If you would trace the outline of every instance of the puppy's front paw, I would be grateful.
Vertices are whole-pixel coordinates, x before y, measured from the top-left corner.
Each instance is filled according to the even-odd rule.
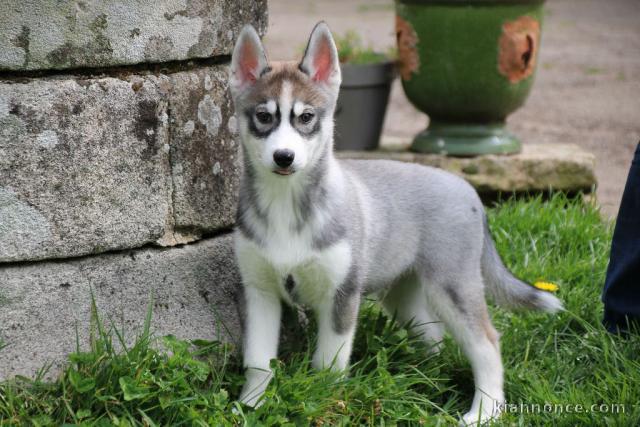
[[[246,381],[238,400],[242,403],[253,408],[257,408],[263,404],[263,400],[261,399],[273,375],[272,371],[268,369],[247,368],[245,375],[246,375]]]
[[[497,420],[500,416],[502,411],[500,402],[494,401],[492,405],[486,405],[489,407],[483,407],[478,410],[471,410],[464,415],[460,421],[459,426],[472,426],[489,425],[493,421]]]
[[[245,405],[255,409],[260,407],[264,403],[261,399],[265,391],[258,391],[251,389],[245,386],[243,389],[239,399],[240,402]]]

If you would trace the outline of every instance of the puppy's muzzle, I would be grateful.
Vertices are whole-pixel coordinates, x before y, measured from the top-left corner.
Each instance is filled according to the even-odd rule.
[[[295,154],[292,150],[286,149],[275,150],[273,157],[274,161],[279,168],[273,172],[281,175],[288,175],[294,172],[290,168],[295,158]]]

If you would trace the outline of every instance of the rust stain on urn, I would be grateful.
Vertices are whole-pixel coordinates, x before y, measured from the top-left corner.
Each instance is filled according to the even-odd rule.
[[[498,68],[500,73],[504,76],[512,83],[516,83],[532,75],[536,64],[539,43],[540,31],[540,25],[537,20],[529,16],[523,16],[513,21],[505,22],[502,28],[502,34],[499,41],[499,49]]]
[[[418,72],[420,64],[419,56],[417,50],[418,37],[415,31],[409,22],[396,15],[396,32],[398,52],[398,63],[399,73],[404,81],[411,79],[412,74]]]

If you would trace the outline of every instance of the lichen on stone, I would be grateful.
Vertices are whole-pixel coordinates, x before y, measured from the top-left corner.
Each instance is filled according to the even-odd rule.
[[[204,124],[207,130],[207,134],[211,136],[216,136],[222,121],[221,111],[209,94],[208,93],[198,105],[198,118],[201,123]]]

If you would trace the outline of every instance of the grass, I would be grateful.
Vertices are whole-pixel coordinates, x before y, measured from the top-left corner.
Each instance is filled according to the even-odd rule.
[[[196,341],[188,343],[172,337],[149,337],[149,321],[135,345],[119,352],[115,348],[122,335],[114,328],[107,329],[95,313],[96,334],[91,341],[91,351],[71,354],[69,366],[54,383],[19,378],[0,385],[0,425],[59,425],[64,423],[94,425],[452,425],[469,406],[473,391],[470,368],[457,346],[448,338],[440,355],[426,356],[424,346],[411,333],[387,320],[373,304],[366,304],[361,312],[351,372],[348,377],[309,369],[311,337],[290,341],[281,349],[281,360],[271,362],[277,376],[267,392],[265,404],[255,411],[244,408],[234,401],[243,382],[238,358],[230,353],[228,346],[215,342]],[[501,342],[506,374],[506,393],[509,403],[539,405],[539,413],[507,413],[495,424],[524,426],[535,425],[594,425],[627,426],[640,425],[640,337],[635,334],[622,338],[606,333],[600,325],[602,311],[600,295],[606,267],[612,229],[592,206],[557,195],[548,200],[510,201],[489,211],[489,219],[499,251],[516,274],[530,281],[543,279],[557,283],[567,311],[555,316],[536,313],[511,313],[498,308],[492,309],[493,321],[502,334]],[[596,413],[591,411],[592,404],[623,405]],[[562,406],[580,404],[585,412],[576,414],[577,408]],[[555,412],[545,412],[545,403],[555,408]]]

